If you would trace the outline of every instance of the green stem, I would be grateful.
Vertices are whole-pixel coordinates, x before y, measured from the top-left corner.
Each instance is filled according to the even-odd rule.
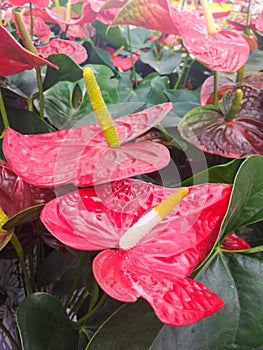
[[[186,71],[184,79],[182,88],[186,88],[187,83],[190,71],[192,67],[192,65],[197,61],[194,59],[193,58],[188,66],[187,71]]]
[[[8,128],[10,126],[5,106],[2,93],[1,88],[0,90],[0,110],[3,123],[4,127],[4,128]]]
[[[44,97],[43,86],[41,74],[41,71],[39,67],[35,67],[36,73],[37,81],[39,96],[39,110],[40,118],[43,119],[44,119]]]
[[[12,346],[12,349],[15,350],[21,350],[19,346],[9,331],[4,325],[0,319],[0,329],[2,329],[5,334],[8,338]]]
[[[244,65],[237,71],[236,82],[236,83],[241,82],[243,82],[245,69],[245,65]]]
[[[218,104],[218,72],[216,71],[214,71],[214,94],[213,103],[216,107]]]
[[[66,309],[68,307],[76,289],[78,281],[79,281],[80,275],[83,269],[83,267],[86,262],[87,258],[87,254],[85,253],[83,253],[83,255],[81,259],[72,284],[66,300],[65,305]]]
[[[107,294],[104,293],[102,297],[94,308],[89,312],[77,321],[76,324],[78,326],[83,326],[89,318],[95,314],[104,304],[106,301],[108,297]]]
[[[30,1],[30,33],[31,39],[33,39],[34,31],[34,19],[32,7],[32,3]]]
[[[249,27],[251,15],[251,0],[249,0],[247,11],[246,23],[244,33],[247,35],[251,34],[250,33]]]
[[[186,70],[189,58],[190,55],[188,53],[187,56],[185,58],[183,66],[181,71],[175,84],[173,89],[176,90],[178,87],[183,77],[185,70]]]
[[[94,278],[93,282],[92,295],[92,297],[89,305],[88,312],[88,313],[93,309],[97,302],[99,298],[99,287],[97,282]]]
[[[181,6],[181,10],[183,10],[185,4],[185,0],[183,0]]]
[[[70,308],[69,317],[70,318],[74,315],[72,314],[77,314],[77,313],[79,310],[82,304],[85,300],[90,294],[86,289],[81,293],[81,294],[78,299],[76,303],[75,303],[73,307]]]
[[[27,98],[27,100],[28,110],[32,112],[33,110],[33,102],[32,98]]]
[[[132,45],[130,29],[129,25],[127,25],[127,29],[128,41],[130,54],[132,65],[132,82],[134,82],[135,89],[137,86],[137,79],[135,66],[133,56]]]
[[[10,240],[10,241],[14,248],[16,252],[21,265],[22,270],[25,284],[28,295],[32,293],[32,289],[27,269],[25,263],[25,259],[23,249],[15,233],[13,233],[12,237]]]

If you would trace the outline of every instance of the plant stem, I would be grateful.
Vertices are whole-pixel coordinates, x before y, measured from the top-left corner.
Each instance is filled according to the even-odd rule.
[[[218,72],[216,71],[214,71],[214,92],[213,103],[216,107],[218,104]]]
[[[66,309],[68,307],[76,289],[77,284],[79,280],[81,272],[82,272],[83,267],[86,262],[87,258],[87,254],[85,253],[83,253],[83,255],[81,259],[72,284],[66,300],[65,305]]]
[[[27,98],[27,100],[28,110],[32,112],[33,110],[33,102],[32,98]]]
[[[189,76],[190,71],[192,67],[192,65],[197,61],[194,59],[192,59],[189,65],[185,74],[185,75],[182,88],[186,88],[187,86],[187,80]]]
[[[70,318],[74,315],[72,314],[77,314],[77,311],[78,313],[80,307],[85,300],[89,295],[90,293],[85,289],[81,294],[78,299],[76,303],[75,303],[73,307],[70,308],[69,317]]]
[[[40,67],[35,67],[36,74],[37,80],[38,89],[39,95],[39,111],[40,117],[43,121],[44,117],[44,98],[43,87],[41,73]]]
[[[130,54],[132,65],[132,82],[134,82],[135,89],[137,86],[137,79],[135,66],[133,56],[132,45],[130,29],[129,25],[127,25],[127,29],[128,41]]]
[[[107,299],[108,298],[107,294],[104,293],[102,297],[94,308],[89,312],[81,318],[76,322],[77,326],[81,326],[86,323],[87,320],[92,316],[103,306]]]
[[[12,349],[15,350],[21,350],[19,346],[9,331],[4,325],[2,321],[0,319],[0,329],[2,329],[5,334],[8,338],[12,346]]]
[[[176,90],[178,87],[182,79],[188,63],[189,57],[191,55],[187,54],[187,56],[185,58],[182,69],[175,84],[173,89]]]
[[[251,15],[251,0],[249,0],[248,4],[247,13],[246,22],[245,29],[244,33],[248,35],[250,34],[249,27]]]
[[[243,93],[241,89],[237,89],[235,92],[235,93],[232,104],[227,114],[224,119],[225,121],[230,122],[232,121],[237,113],[240,109],[242,101],[243,95]]]
[[[32,289],[27,269],[25,263],[25,259],[23,249],[15,233],[13,233],[12,237],[10,240],[10,241],[14,248],[16,252],[21,265],[22,270],[25,284],[28,295],[32,293]]]
[[[30,1],[30,31],[31,39],[33,39],[34,25],[34,19],[32,7],[32,3]]]
[[[9,121],[7,115],[5,106],[2,93],[2,92],[0,88],[0,110],[3,123],[4,128],[8,128],[10,126]]]

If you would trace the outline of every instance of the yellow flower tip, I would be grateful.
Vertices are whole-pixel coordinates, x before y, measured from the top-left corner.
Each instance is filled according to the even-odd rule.
[[[3,226],[9,219],[9,218],[2,209],[1,207],[0,209],[0,228],[1,230]]]
[[[168,197],[153,209],[158,212],[158,213],[162,219],[166,217],[181,200],[189,193],[189,189],[186,187],[184,187],[179,189]]]

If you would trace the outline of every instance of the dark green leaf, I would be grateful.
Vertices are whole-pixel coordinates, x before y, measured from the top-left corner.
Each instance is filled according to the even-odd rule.
[[[27,70],[17,74],[12,75],[8,77],[7,78],[10,85],[11,86],[7,87],[5,88],[10,92],[14,94],[18,97],[24,98],[30,98],[34,96],[38,91],[36,76],[36,73],[34,69],[32,70]]]
[[[193,350],[229,350],[227,349],[249,350],[263,345],[263,315],[262,310],[263,306],[262,299],[263,287],[262,276],[263,262],[251,256],[246,256],[238,254],[217,254],[215,258],[206,267],[198,276],[198,280],[216,293],[223,299],[225,304],[224,308],[211,316],[200,321],[190,326],[178,328],[165,326],[160,333],[150,350],[172,350],[176,349]]]
[[[181,61],[181,54],[177,53],[173,53],[169,50],[163,49],[161,58],[158,58],[156,52],[153,51],[155,50],[151,50],[147,52],[143,52],[140,54],[140,58],[142,62],[149,65],[156,71],[160,74],[163,75],[170,74],[174,72],[180,63]]]
[[[73,323],[69,321],[65,310],[60,302],[50,295],[43,293],[34,293],[21,302],[17,310],[17,321],[24,350],[70,350],[77,349],[78,339],[78,333],[73,327]]]
[[[187,90],[182,90],[178,89],[174,90],[170,89],[166,89],[165,93],[170,101],[175,103],[179,103],[181,102],[186,103],[192,102],[198,104],[200,104],[200,96],[199,92],[195,91]]]
[[[95,22],[94,25],[96,29],[96,34],[102,37],[105,41],[111,45],[118,47],[122,46],[123,45],[126,49],[128,48],[128,44],[125,37],[124,36],[120,27],[119,26],[111,27],[108,26],[100,22]]]
[[[150,347],[154,339],[157,335],[162,326],[162,324],[157,318],[148,304],[144,300],[140,300],[135,303],[129,304],[125,304],[116,312],[112,316],[94,336],[85,350],[103,350],[101,349],[114,350],[118,349],[125,350],[148,350]]]
[[[43,85],[44,90],[46,90],[53,86],[57,83],[61,81],[68,81],[75,82],[82,78],[83,72],[82,73],[82,68],[74,62],[71,58],[64,54],[52,54],[54,55],[50,55],[48,59],[53,63],[57,64],[59,67],[59,71],[54,68],[48,67],[45,79]]]
[[[236,175],[230,202],[228,210],[223,222],[221,232],[222,234],[226,234],[238,228],[252,224],[263,220],[263,208],[262,204],[263,192],[263,180],[262,176],[263,170],[263,156],[249,156],[241,165]]]
[[[9,220],[3,225],[3,229],[8,230],[10,230],[16,226],[25,224],[26,223],[31,222],[38,219],[41,211],[45,205],[46,204],[41,204],[39,205],[33,206],[26,209],[17,213],[9,218]]]
[[[89,54],[88,61],[89,64],[100,64],[105,65],[109,67],[114,71],[116,70],[114,65],[110,57],[109,53],[105,50],[99,47],[95,46],[92,40],[88,39],[83,45],[87,50]]]
[[[252,51],[245,66],[245,74],[262,70],[263,51],[261,50],[254,50],[256,51]]]
[[[238,158],[226,164],[218,165],[209,168],[201,172],[196,174],[192,177],[186,180],[181,184],[184,186],[188,186],[195,185],[208,182],[211,183],[223,183],[232,184],[234,181],[235,176],[238,169],[241,164],[244,160],[246,158]]]

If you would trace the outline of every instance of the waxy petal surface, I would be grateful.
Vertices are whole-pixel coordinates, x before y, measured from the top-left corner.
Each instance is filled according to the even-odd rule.
[[[221,245],[221,248],[228,250],[239,250],[248,249],[252,247],[243,239],[237,235],[233,232],[231,234],[226,237],[223,241]]]
[[[52,67],[56,68],[58,67],[47,60],[36,55],[27,50],[20,45],[15,39],[4,27],[0,26],[0,35],[1,39],[0,54],[1,65],[0,66],[0,75],[6,76],[18,73],[39,66],[46,65],[46,64]]]
[[[85,186],[107,182],[157,170],[167,165],[170,159],[169,152],[163,145],[151,142],[144,142],[132,144],[125,144],[158,123],[172,107],[172,103],[164,103],[134,114],[129,115],[115,120],[115,126],[119,135],[120,147],[116,148],[108,147],[101,130],[97,124],[55,132],[37,135],[23,135],[9,128],[7,128],[3,144],[4,153],[16,173],[29,183],[42,187],[52,187],[68,183],[72,183],[78,186]]]
[[[43,204],[49,201],[54,198],[54,191],[47,189],[42,189],[31,185],[25,182],[19,177],[15,174],[8,163],[1,161],[0,162],[0,207],[9,217],[23,210],[35,205]]]
[[[41,214],[41,220],[53,235],[65,244],[75,249],[90,250],[96,250],[108,248],[118,248],[120,237],[144,214],[153,208],[177,189],[170,189],[131,179],[127,179],[110,184],[98,186],[94,189],[82,189],[57,198],[46,205]],[[132,249],[126,252],[130,259],[126,261],[126,266],[130,268],[135,265],[145,274],[157,271],[167,277],[189,275],[194,267],[203,259],[211,248],[217,236],[222,219],[226,211],[232,186],[223,184],[208,184],[191,187],[189,193],[170,214],[157,225]]]
[[[249,46],[245,39],[239,34],[231,31],[223,30],[214,34],[202,34],[195,30],[194,27],[189,27],[184,25],[181,29],[181,33],[184,45],[190,54],[192,54],[197,60],[213,70],[223,72],[235,72],[245,64],[248,58],[250,51]]]
[[[36,47],[37,51],[38,51],[39,55],[47,59],[49,55],[54,54],[63,53],[67,55],[78,64],[80,64],[84,62],[88,57],[88,55],[86,49],[80,44],[76,42],[70,40],[66,40],[55,38],[48,43],[48,44],[44,46]]]
[[[42,8],[47,7],[49,6],[50,0],[30,0],[32,1],[24,0],[9,0],[9,3],[14,6],[22,6],[27,3],[31,2],[32,4],[37,5],[37,6]]]
[[[164,278],[161,274],[155,273],[146,275],[134,265],[130,268],[126,268],[126,261],[130,259],[125,252],[121,252],[109,250],[105,250],[96,257],[93,262],[93,272],[97,281],[103,290],[112,297],[123,302],[132,302],[141,297],[147,300],[154,310],[157,316],[163,323],[174,326],[185,326],[198,321],[203,318],[212,314],[222,308],[224,304],[221,298],[220,298],[200,283],[187,278],[182,278],[175,276],[171,279]]]
[[[180,122],[178,128],[182,137],[202,150],[209,153],[231,158],[236,158],[246,153],[263,155],[262,139],[263,141],[263,95],[261,91],[245,84],[236,85],[232,91],[228,91],[228,98],[222,101],[222,110],[212,105],[208,105],[196,108],[188,112]],[[243,90],[243,96],[241,106],[239,110],[232,121],[225,121],[226,113],[230,108],[233,98],[235,90],[239,88]]]

